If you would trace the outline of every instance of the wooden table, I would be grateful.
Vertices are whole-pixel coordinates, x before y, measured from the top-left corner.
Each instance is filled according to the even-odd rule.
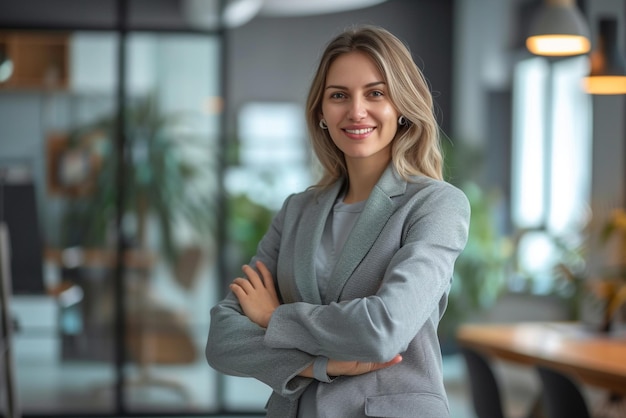
[[[457,334],[457,339],[460,345],[473,348],[491,356],[505,360],[532,366],[542,364],[570,374],[586,384],[605,389],[615,393],[626,395],[626,336],[612,336],[590,330],[580,323],[558,322],[538,322],[536,323],[497,324],[468,324],[460,327]]]

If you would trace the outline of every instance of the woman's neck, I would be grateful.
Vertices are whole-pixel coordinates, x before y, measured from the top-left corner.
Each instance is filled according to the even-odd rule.
[[[343,200],[346,203],[354,203],[366,200],[390,161],[385,161],[373,162],[366,159],[346,160],[348,172],[348,190]]]

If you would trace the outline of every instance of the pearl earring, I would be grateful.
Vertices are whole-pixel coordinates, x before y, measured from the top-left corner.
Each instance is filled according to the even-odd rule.
[[[399,125],[403,126],[407,124],[407,120],[402,114],[398,119],[398,125]]]
[[[328,128],[326,121],[323,119],[322,118],[319,122],[319,125],[321,129],[325,130],[329,129]]]

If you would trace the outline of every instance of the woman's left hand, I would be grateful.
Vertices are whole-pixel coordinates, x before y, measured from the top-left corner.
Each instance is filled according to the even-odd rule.
[[[249,279],[241,278],[237,278],[228,286],[237,298],[246,316],[252,321],[266,329],[274,311],[280,304],[276,292],[273,278],[270,272],[267,268],[261,261],[257,261],[256,266],[261,274],[260,277],[257,271],[248,265],[243,265],[242,270]]]

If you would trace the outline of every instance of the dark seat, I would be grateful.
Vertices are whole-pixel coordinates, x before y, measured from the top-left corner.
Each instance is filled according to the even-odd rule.
[[[460,347],[460,350],[465,360],[470,385],[470,389],[474,410],[478,418],[504,418],[501,394],[496,377],[490,364],[487,359],[480,353],[468,347]]]
[[[558,371],[548,367],[542,366],[537,366],[537,370],[542,384],[542,401],[544,414],[546,418],[591,418],[588,406],[582,393],[572,378]]]

